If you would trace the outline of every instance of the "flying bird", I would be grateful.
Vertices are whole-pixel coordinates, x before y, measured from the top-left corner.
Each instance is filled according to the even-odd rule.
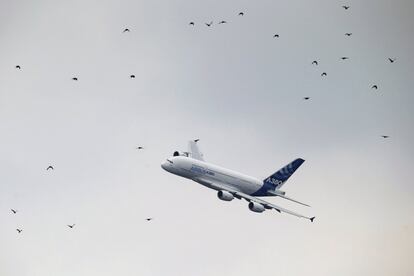
[[[21,229],[16,229],[17,232],[20,233],[24,230]]]
[[[376,89],[377,91],[378,87],[377,85],[376,85],[372,85],[371,89]]]
[[[142,146],[138,146],[136,149],[141,150],[145,148]]]
[[[240,16],[244,16],[244,12],[239,12],[238,16],[239,15]]]
[[[129,32],[131,31],[127,28],[126,28],[122,31],[124,32],[122,33]]]
[[[15,214],[17,213],[17,210],[11,209],[12,213]]]
[[[16,65],[15,68],[17,69],[21,69],[21,66],[20,65]]]
[[[323,76],[327,76],[327,74],[328,73],[324,72],[320,75]]]
[[[345,35],[349,37],[350,35],[351,37],[352,33],[345,33]]]
[[[73,225],[66,225],[70,228],[73,229],[75,225],[76,224],[71,224]]]
[[[346,60],[350,58],[348,57],[344,57],[346,56],[340,58],[343,60]]]
[[[130,78],[135,78],[135,75],[131,74],[133,75],[130,75]]]
[[[210,27],[213,23],[213,21],[209,22],[211,23],[205,23],[206,26]]]
[[[218,23],[219,24],[223,24],[228,23],[224,20],[223,20]]]
[[[342,8],[345,8],[343,9],[347,10],[351,7],[349,6],[347,6],[343,5]]]
[[[389,58],[387,59],[391,62],[389,63],[393,63],[397,60],[394,58],[393,60],[393,58]]]
[[[146,218],[146,221],[150,221],[154,219],[152,218]]]
[[[77,77],[73,77],[72,80],[74,81],[78,81],[78,78]]]
[[[200,139],[198,138],[196,139],[192,140],[197,143]]]
[[[275,38],[279,38],[279,34],[274,34],[273,38],[274,37]]]
[[[46,170],[52,169],[53,171],[54,169],[54,167],[50,165],[49,165]]]
[[[390,137],[387,135],[381,135],[381,137],[385,139]]]
[[[311,99],[309,98],[311,97],[305,97],[302,99],[307,100]]]
[[[194,22],[190,22],[189,25],[194,26],[196,24]]]
[[[318,65],[318,61],[314,60],[313,62],[312,60],[312,65]]]

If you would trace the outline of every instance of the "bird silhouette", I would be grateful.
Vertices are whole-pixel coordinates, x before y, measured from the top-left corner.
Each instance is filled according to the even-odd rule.
[[[320,75],[323,76],[327,76],[327,74],[328,73],[324,72]]]
[[[16,65],[15,68],[17,69],[21,69],[21,66],[20,65]]]
[[[393,63],[397,60],[394,58],[393,60],[393,58],[389,58],[387,59],[391,62],[389,63]]]
[[[78,78],[77,77],[73,77],[72,80],[74,81],[78,81]]]
[[[346,56],[340,58],[343,60],[346,60],[350,58],[348,57],[344,57]]]
[[[387,135],[381,135],[381,137],[385,139],[390,137]]]
[[[318,65],[318,61],[314,60],[314,62],[313,60],[311,64],[314,65]]]
[[[194,22],[190,22],[189,25],[194,26],[196,24]]]
[[[349,37],[350,35],[351,37],[352,33],[345,33],[345,35]]]
[[[154,219],[152,218],[146,218],[146,221],[150,221]]]
[[[196,143],[201,139],[198,138],[196,139],[192,140]]]
[[[378,87],[377,85],[376,85],[372,85],[371,89],[376,89],[377,91]]]
[[[73,225],[66,225],[70,228],[73,229],[75,225],[76,224],[71,224]]]
[[[351,7],[349,6],[343,5],[342,8],[345,8],[343,9],[347,10]]]
[[[244,12],[239,12],[238,16],[239,15],[240,16],[244,16]]]
[[[15,214],[17,213],[17,210],[11,209],[12,213]]]
[[[131,74],[133,75],[130,75],[130,78],[135,78],[135,75]]]
[[[138,146],[136,149],[141,150],[145,148],[142,146]]]
[[[17,232],[20,233],[24,230],[21,229],[16,229]]]
[[[279,34],[274,34],[273,37],[275,38],[279,38],[280,37]]]
[[[311,99],[309,98],[311,97],[305,97],[302,99],[307,100]]]
[[[209,22],[211,23],[205,23],[206,26],[210,27],[213,23],[213,21]]]
[[[53,171],[54,169],[55,168],[51,165],[49,165],[46,170],[52,169]]]
[[[228,23],[224,20],[223,20],[218,23],[219,24],[223,24]]]
[[[123,30],[123,33],[128,32],[130,32],[130,29],[126,28]]]

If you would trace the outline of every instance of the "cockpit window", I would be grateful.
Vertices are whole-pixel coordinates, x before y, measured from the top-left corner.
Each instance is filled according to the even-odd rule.
[[[178,151],[175,151],[173,154],[174,158],[176,156],[179,156],[180,155]]]
[[[169,160],[171,159],[166,159],[169,163],[173,164],[173,161]]]

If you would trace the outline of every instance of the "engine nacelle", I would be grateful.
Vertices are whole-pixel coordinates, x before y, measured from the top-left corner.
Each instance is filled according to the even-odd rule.
[[[234,199],[234,197],[230,192],[219,190],[221,191],[218,191],[217,195],[219,199],[226,201],[230,201]]]
[[[265,211],[265,207],[261,204],[254,202],[250,202],[248,205],[249,209],[254,212],[261,213],[264,211]]]

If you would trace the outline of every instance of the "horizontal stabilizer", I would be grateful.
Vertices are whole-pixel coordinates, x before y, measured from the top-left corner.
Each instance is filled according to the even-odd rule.
[[[300,204],[305,206],[310,207],[310,205],[303,203],[291,198],[279,193],[277,193],[273,191],[268,191],[268,194],[280,197],[287,200]]]

